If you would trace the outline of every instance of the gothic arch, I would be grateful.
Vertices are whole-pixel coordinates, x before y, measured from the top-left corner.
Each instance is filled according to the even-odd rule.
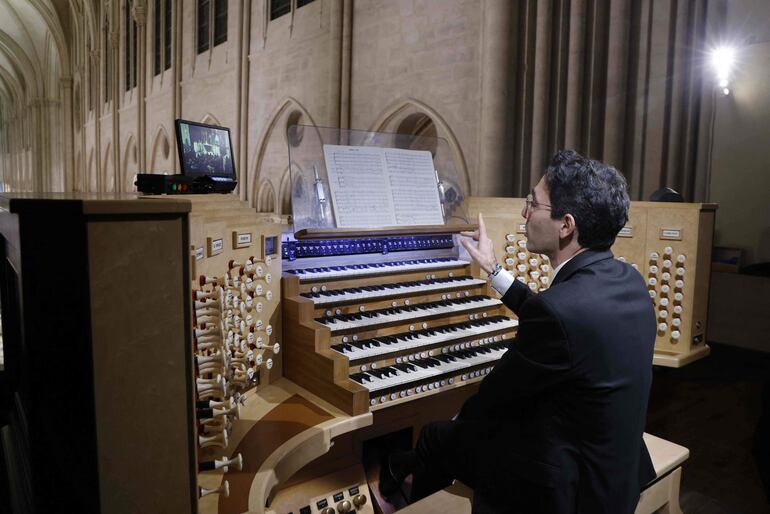
[[[417,113],[421,113],[429,117],[436,127],[437,135],[447,140],[460,182],[467,197],[471,194],[468,169],[464,154],[458,140],[447,121],[434,109],[424,102],[409,96],[395,101],[385,108],[370,127],[369,131],[384,132],[396,132],[397,128],[409,117]]]
[[[291,199],[292,185],[290,169],[288,166],[282,175],[279,192],[279,196],[280,206],[275,206],[280,208],[279,214],[287,215],[292,213]]]
[[[118,185],[120,186],[119,191],[134,191],[134,187],[135,177],[138,171],[138,153],[136,141],[133,135],[130,135],[126,143],[124,155],[121,169],[123,173],[122,179]]]
[[[277,106],[268,117],[268,122],[259,138],[252,160],[253,164],[248,193],[248,198],[256,198],[257,185],[261,182],[262,168],[268,145],[275,136],[277,129],[285,143],[286,125],[281,122],[290,118],[294,121],[301,120],[310,125],[317,126],[313,118],[304,106],[293,97],[287,96],[277,103]],[[281,194],[279,198],[283,198],[283,184],[286,177],[281,178]],[[299,113],[298,117],[295,113]]]
[[[201,123],[212,125],[222,126],[220,122],[214,115],[210,113],[206,113],[201,120]]]
[[[96,174],[95,159],[95,151],[92,147],[89,152],[88,164],[87,175],[87,190],[90,192],[94,192],[98,191],[98,182]]]
[[[82,168],[81,157],[80,153],[78,152],[75,157],[75,161],[74,186],[74,191],[78,191],[80,192],[85,191],[84,176],[84,172]]]
[[[115,172],[113,151],[111,147],[111,141],[108,141],[105,147],[104,156],[102,160],[102,169],[104,180],[104,189],[107,191],[112,191],[116,190],[116,181]]]
[[[166,171],[172,171],[173,167],[173,156],[171,150],[171,143],[168,133],[163,125],[159,125],[154,140],[152,150],[150,167],[150,171],[154,173]],[[158,169],[158,166],[165,167],[165,169]]]
[[[267,212],[271,213],[276,211],[276,204],[275,191],[272,183],[268,180],[263,180],[258,189],[256,200],[256,208],[257,212]]]

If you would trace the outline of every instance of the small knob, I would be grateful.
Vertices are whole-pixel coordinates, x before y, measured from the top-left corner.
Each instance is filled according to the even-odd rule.
[[[366,504],[367,500],[366,496],[362,494],[357,494],[353,499],[353,504],[357,507],[355,508],[360,508],[364,505]]]
[[[335,514],[335,509],[331,507],[328,507],[321,510],[321,514]]]
[[[353,508],[351,502],[348,500],[344,500],[337,504],[337,511],[342,514],[344,514],[350,512]]]

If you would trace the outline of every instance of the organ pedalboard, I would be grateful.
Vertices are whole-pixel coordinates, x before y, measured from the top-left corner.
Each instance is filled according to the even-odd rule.
[[[284,336],[291,341],[284,355],[286,376],[349,414],[380,410],[482,380],[507,349],[507,342],[515,335],[517,321],[505,315],[501,301],[490,296],[486,281],[479,279],[478,266],[460,258],[454,235],[442,234],[318,240],[296,240],[290,235],[282,236]]]
[[[706,344],[706,327],[711,255],[716,205],[706,204],[631,202],[628,222],[620,232],[611,250],[616,258],[633,266],[643,277],[655,308],[657,323],[654,364],[672,367],[680,367],[709,354],[709,348]],[[530,253],[527,249],[524,219],[521,215],[525,200],[513,198],[486,198],[474,197],[469,199],[468,211],[473,218],[481,210],[498,257],[515,277],[535,292],[543,291],[549,286],[552,270],[546,256]]]

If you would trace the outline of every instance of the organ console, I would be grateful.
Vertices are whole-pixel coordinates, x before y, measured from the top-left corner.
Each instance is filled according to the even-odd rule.
[[[491,370],[494,363],[506,350],[506,340],[514,336],[517,322],[506,315],[499,299],[490,297],[486,281],[479,279],[477,266],[459,258],[455,237],[451,235],[439,235],[300,241],[286,238],[283,243],[284,270],[283,289],[284,334],[292,342],[285,349],[285,368],[287,377],[350,414],[358,414],[399,405],[404,402],[475,382]]]
[[[0,384],[15,400],[4,408],[13,421],[3,431],[3,450],[21,487],[11,490],[15,511],[27,505],[50,510],[200,512],[204,514],[263,512],[271,514],[381,512],[374,469],[383,448],[411,446],[425,422],[452,417],[514,340],[519,323],[461,248],[457,235],[481,209],[501,263],[535,293],[549,288],[553,271],[547,257],[529,252],[520,213],[524,199],[464,198],[455,178],[438,174],[447,225],[348,230],[331,227],[330,195],[314,166],[306,165],[318,206],[297,203],[294,228],[260,216],[233,195],[46,199],[0,196],[0,231],[4,241],[0,276],[5,367],[0,369]],[[658,204],[633,201],[630,219],[613,248],[616,257],[635,265],[644,279],[657,312],[656,364],[679,366],[705,355],[706,298],[714,206],[706,204]],[[52,254],[68,274],[50,275]],[[83,448],[90,466],[73,467]],[[448,152],[439,145],[435,158],[439,163]],[[49,301],[65,290],[69,301]],[[314,228],[307,214],[326,223]],[[56,376],[55,385],[38,378]]]

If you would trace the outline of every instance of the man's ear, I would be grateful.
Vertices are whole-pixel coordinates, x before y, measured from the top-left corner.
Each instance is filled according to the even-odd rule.
[[[576,221],[572,214],[567,213],[564,217],[562,221],[562,225],[560,229],[560,238],[566,238],[573,234],[577,236],[577,228]]]

